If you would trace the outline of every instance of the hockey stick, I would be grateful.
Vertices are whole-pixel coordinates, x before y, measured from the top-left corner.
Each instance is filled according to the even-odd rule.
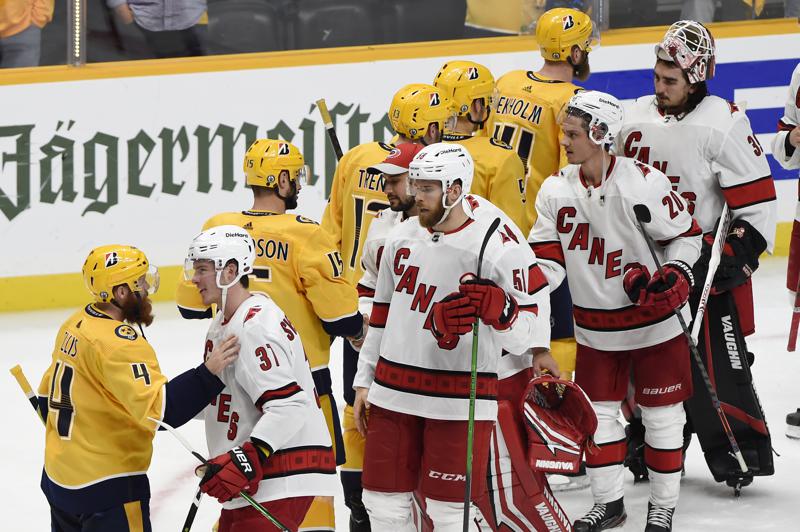
[[[466,482],[464,500],[463,523],[463,532],[467,532],[469,528],[469,510],[471,502],[472,467],[474,436],[476,393],[477,379],[478,331],[479,321],[477,317],[472,330],[473,339],[472,343],[470,388],[467,445]],[[485,235],[479,251],[476,279],[480,279],[482,263],[485,250],[491,237],[497,229],[501,221],[498,216],[491,224]]]
[[[720,216],[720,220],[710,254],[708,268],[706,277],[700,297],[695,317],[692,326],[691,334],[693,341],[697,344],[702,323],[714,277],[720,262],[723,246],[728,233],[731,222],[730,210],[726,202]]]
[[[728,421],[727,417],[722,409],[719,399],[713,386],[696,344],[684,320],[682,315],[678,309],[672,309],[679,322],[688,341],[689,347],[703,379],[705,385],[729,442],[733,455],[737,461],[743,473],[748,473],[748,468]],[[640,230],[646,242],[651,255],[662,278],[666,279],[662,266],[655,251],[653,240],[644,227],[644,224],[651,222],[651,214],[646,205],[638,204],[632,208],[640,225]]]
[[[343,152],[337,136],[335,128],[324,98],[315,101],[319,111],[325,128],[337,159],[337,160],[341,160],[343,156]]]
[[[787,347],[787,351],[794,352],[796,348],[798,329],[800,326],[800,278],[799,278],[794,302],[793,311],[789,334],[789,338]]]
[[[20,365],[16,365],[10,369],[10,373],[13,375],[23,392],[26,396],[37,415],[44,425],[47,423],[41,412],[36,395],[35,395],[29,382],[24,374]]]
[[[191,445],[175,428],[164,422],[150,417],[147,418],[160,427],[164,428],[174,436],[181,444],[185,448],[196,458],[206,466],[211,466],[210,462],[203,457],[200,453],[193,449]],[[244,491],[240,491],[239,495],[254,508],[272,523],[276,527],[283,531],[289,532],[289,529],[281,523],[265,508]]]

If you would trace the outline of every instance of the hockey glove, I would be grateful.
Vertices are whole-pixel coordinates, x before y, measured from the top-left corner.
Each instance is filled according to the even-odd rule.
[[[666,310],[677,309],[687,301],[694,283],[693,275],[690,267],[682,261],[671,261],[663,264],[663,277],[659,271],[654,273],[647,285],[641,306],[652,306]]]
[[[491,326],[497,330],[506,330],[513,325],[518,315],[519,308],[515,298],[489,279],[477,279],[473,277],[463,282],[459,287],[460,293],[468,297],[473,306],[477,309],[477,314],[485,324]]]
[[[713,286],[719,292],[730,290],[746,282],[759,265],[758,257],[766,250],[767,244],[762,235],[746,221],[738,219],[733,221],[723,249]],[[704,242],[704,246],[713,244],[713,237],[710,244]]]
[[[431,325],[431,331],[439,346],[443,349],[453,349],[458,342],[459,336],[470,332],[476,320],[476,310],[468,298],[457,292],[453,292],[432,306],[431,313],[432,318]]]
[[[650,280],[651,276],[646,266],[637,264],[626,270],[623,279],[623,288],[631,302],[637,305],[643,305],[647,285]]]
[[[235,447],[230,451],[211,459],[208,466],[201,466],[197,469],[205,467],[205,471],[200,486],[201,490],[216,498],[221,502],[226,502],[237,496],[241,490],[251,495],[255,493],[262,478],[261,454],[252,443],[248,442],[239,447]]]

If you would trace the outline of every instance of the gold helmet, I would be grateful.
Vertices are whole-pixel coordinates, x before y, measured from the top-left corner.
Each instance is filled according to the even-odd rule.
[[[586,14],[578,10],[567,8],[555,8],[543,13],[538,20],[536,27],[536,38],[542,55],[546,60],[555,61],[567,61],[573,46],[577,45],[584,52],[590,52],[593,44],[593,26],[590,17]]]
[[[152,295],[157,291],[159,283],[158,269],[150,265],[144,253],[136,247],[124,245],[113,244],[95,248],[89,254],[83,265],[82,272],[87,289],[94,295],[96,301],[105,303],[111,301],[113,288],[119,285],[127,285],[131,291],[142,291]]]
[[[303,156],[299,149],[292,144],[283,140],[257,139],[248,149],[245,155],[243,166],[247,185],[271,188],[277,188],[279,173],[284,170],[288,171],[290,181],[305,180],[307,172]]]
[[[389,118],[393,128],[396,132],[413,140],[421,139],[426,133],[430,124],[434,123],[438,124],[440,131],[444,131],[444,124],[452,114],[451,103],[435,86],[420,83],[407,85],[399,90],[394,96],[389,111]]]
[[[471,61],[450,61],[441,67],[434,80],[433,84],[444,95],[449,98],[457,115],[464,116],[468,114],[470,106],[474,99],[485,98],[486,107],[490,107],[495,81],[493,75],[487,67]]]

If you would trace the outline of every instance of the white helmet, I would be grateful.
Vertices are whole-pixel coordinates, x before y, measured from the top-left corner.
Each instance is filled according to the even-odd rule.
[[[432,180],[441,182],[443,191],[442,202],[445,212],[440,223],[447,217],[451,208],[460,202],[468,192],[472,182],[474,170],[474,162],[469,152],[461,144],[443,143],[434,143],[420,150],[409,165],[409,183],[412,184],[416,180]],[[446,191],[452,187],[456,180],[461,180],[461,194],[451,205],[447,205],[446,198]]]
[[[583,120],[585,129],[589,132],[589,137],[595,144],[606,147],[612,144],[621,130],[623,122],[623,110],[619,101],[612,95],[598,91],[581,91],[573,95],[560,113],[559,124],[568,116],[574,116]]]
[[[708,29],[698,22],[690,20],[680,20],[670,26],[661,42],[655,46],[655,51],[658,58],[667,61],[675,63],[687,75],[689,82],[693,84],[713,78],[715,63],[715,49],[714,40]]]
[[[222,225],[205,230],[195,237],[190,246],[185,260],[184,273],[187,280],[191,280],[195,260],[208,260],[213,262],[216,273],[216,285],[224,290],[234,285],[240,278],[253,272],[253,265],[255,258],[255,245],[251,236],[247,231],[238,226],[232,225]],[[236,260],[238,268],[238,275],[234,280],[224,286],[220,281],[222,270],[230,260]]]

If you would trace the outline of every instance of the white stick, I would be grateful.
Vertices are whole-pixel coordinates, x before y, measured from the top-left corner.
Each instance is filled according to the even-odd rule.
[[[710,254],[707,274],[700,297],[696,314],[693,321],[691,335],[696,345],[697,344],[708,299],[715,274],[720,262],[721,254],[731,221],[729,208],[726,202],[720,216],[720,220]]]

